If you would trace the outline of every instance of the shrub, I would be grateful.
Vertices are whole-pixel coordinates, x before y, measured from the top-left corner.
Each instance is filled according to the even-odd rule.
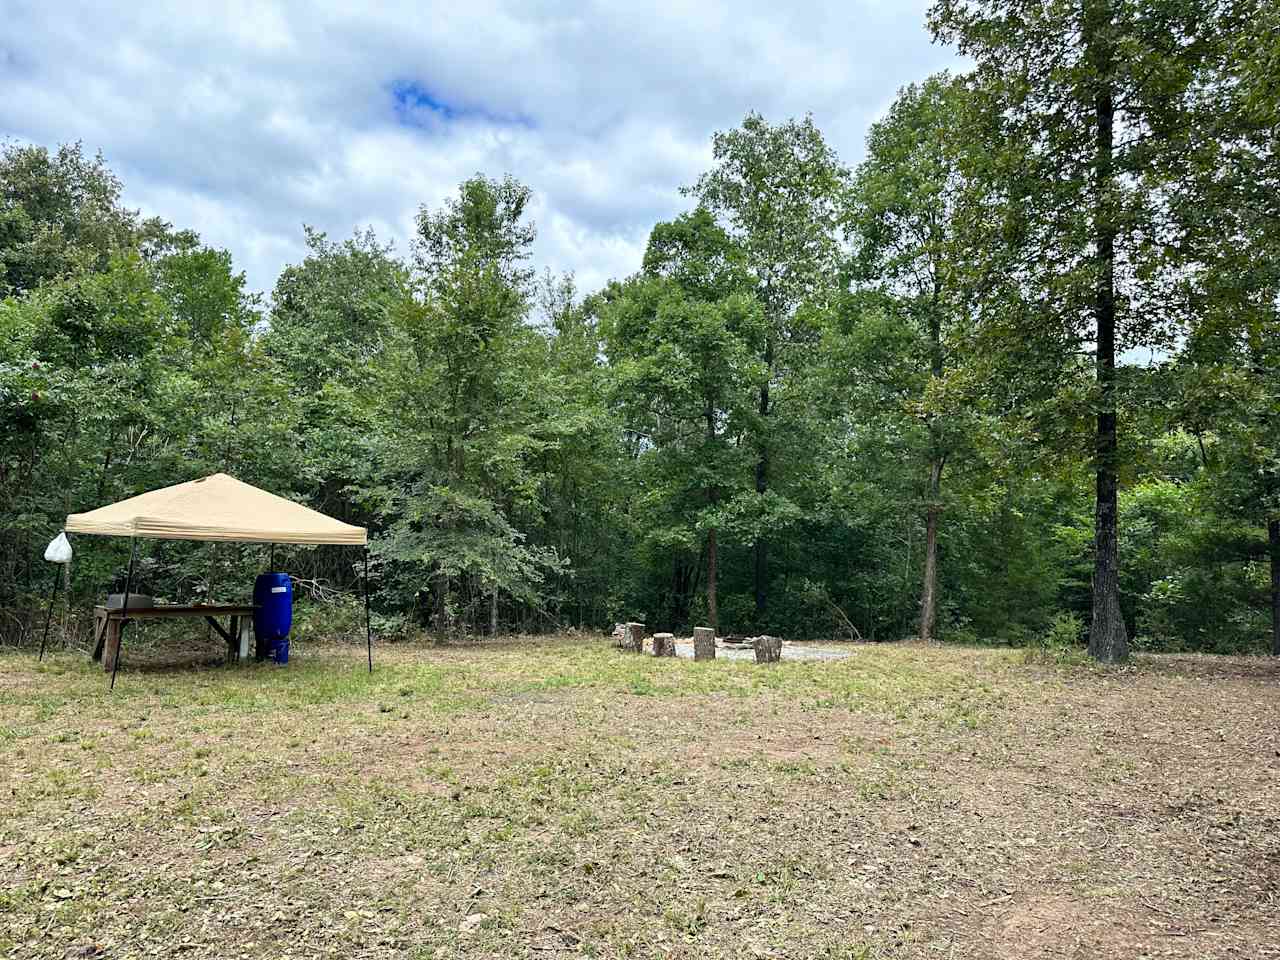
[[[296,641],[316,641],[365,642],[365,615],[363,601],[346,596],[329,602],[310,600],[301,601],[295,605],[292,635]]]
[[[1082,643],[1085,631],[1083,619],[1074,612],[1063,612],[1054,616],[1043,630],[1030,636],[1024,650],[1024,660],[1029,663],[1077,663],[1083,660]]]

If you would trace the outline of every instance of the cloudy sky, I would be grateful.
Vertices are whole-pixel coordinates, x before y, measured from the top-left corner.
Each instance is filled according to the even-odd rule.
[[[469,174],[513,174],[535,190],[536,267],[575,272],[584,291],[637,268],[649,227],[687,207],[678,190],[709,165],[711,132],[734,126],[753,108],[774,121],[809,112],[849,164],[859,160],[867,125],[883,112],[899,87],[955,62],[950,51],[933,45],[923,25],[926,0],[844,0],[840,2],[612,4],[555,0],[388,3],[188,3],[165,6],[127,0],[82,4],[49,0],[0,0],[0,138],[50,145],[77,139],[104,157],[125,182],[127,204],[200,232],[207,242],[230,249],[254,289],[270,291],[280,267],[303,256],[302,224],[310,224],[340,238],[368,225],[406,254],[413,215],[422,202],[436,207]]]

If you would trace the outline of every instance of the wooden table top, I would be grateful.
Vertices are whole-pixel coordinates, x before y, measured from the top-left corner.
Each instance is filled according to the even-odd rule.
[[[255,609],[255,605],[178,605],[167,604],[143,608],[128,608],[127,619],[178,617],[235,616],[253,615]],[[106,611],[105,606],[99,605],[94,610],[107,612],[110,618],[123,618],[127,612],[119,608]]]

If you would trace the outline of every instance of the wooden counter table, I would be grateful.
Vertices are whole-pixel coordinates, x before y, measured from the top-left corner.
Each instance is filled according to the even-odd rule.
[[[153,607],[131,608],[127,611],[96,606],[94,610],[95,660],[100,658],[105,672],[112,672],[119,651],[121,627],[126,620],[202,618],[227,642],[228,663],[238,659],[241,633],[249,625],[245,618],[253,617],[254,605],[158,605]],[[218,621],[220,617],[228,617],[227,629]]]

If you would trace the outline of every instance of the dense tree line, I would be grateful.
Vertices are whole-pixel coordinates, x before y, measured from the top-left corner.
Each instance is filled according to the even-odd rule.
[[[906,87],[868,134],[864,161],[850,170],[809,118],[772,123],[755,114],[713,138],[713,166],[685,189],[688,212],[653,227],[639,272],[589,293],[533,264],[529,189],[514,178],[472,177],[441,208],[422,207],[407,257],[365,232],[340,242],[308,230],[308,256],[283,271],[268,298],[251,295],[227,252],[121,205],[121,186],[100,156],[9,144],[0,157],[0,597],[7,637],[28,631],[46,584],[39,553],[65,514],[221,469],[371,529],[378,624],[383,634],[601,627],[619,619],[809,637],[1085,643],[1099,660],[1123,660],[1134,642],[1155,649],[1280,650],[1280,13],[1260,0],[936,0],[928,24],[974,65]],[[265,561],[260,548],[162,543],[149,549],[144,576],[166,597],[242,590]],[[292,549],[287,558],[311,598],[341,603],[357,574],[342,551]],[[81,552],[72,586],[81,602],[117,574],[124,546],[105,541]]]

